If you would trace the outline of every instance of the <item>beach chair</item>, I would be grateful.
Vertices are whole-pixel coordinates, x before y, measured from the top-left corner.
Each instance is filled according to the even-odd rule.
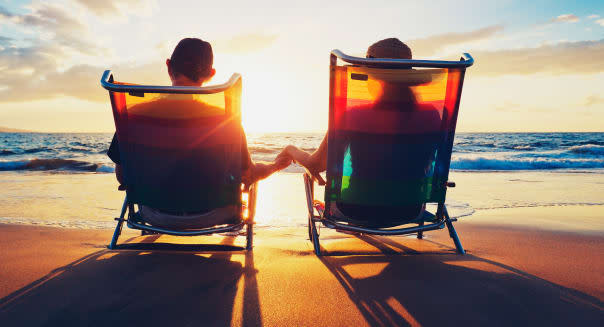
[[[460,61],[409,60],[360,58],[347,55],[338,50],[332,50],[330,60],[329,126],[327,138],[328,153],[324,202],[314,200],[314,182],[325,183],[321,176],[307,171],[304,175],[308,212],[308,232],[316,254],[321,255],[318,224],[341,232],[384,235],[416,234],[420,240],[423,236],[423,232],[447,228],[459,254],[465,253],[452,223],[457,220],[449,216],[445,203],[446,189],[455,186],[448,178],[452,149],[465,69],[473,64],[473,58],[465,53]],[[435,203],[437,209],[433,214],[425,210],[427,203]]]
[[[246,250],[252,249],[256,192],[257,188],[255,184],[244,190],[241,183],[242,157],[241,152],[243,133],[240,114],[241,76],[234,73],[226,84],[201,87],[144,86],[115,82],[111,71],[106,70],[101,79],[101,86],[109,91],[119,147],[121,165],[123,170],[124,184],[119,187],[127,192],[109,248],[115,250],[124,221],[129,228],[140,230],[142,235],[151,234],[165,234],[179,236],[192,236],[239,231],[246,226]],[[192,226],[175,229],[149,224],[140,213],[141,205],[177,215],[207,212],[216,208],[230,208],[233,215],[209,222],[210,226]],[[247,206],[242,201],[243,193],[247,193]]]

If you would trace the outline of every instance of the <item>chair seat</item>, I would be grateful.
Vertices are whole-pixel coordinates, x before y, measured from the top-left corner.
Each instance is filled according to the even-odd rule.
[[[398,226],[410,223],[416,223],[425,222],[432,223],[438,221],[435,215],[423,209],[421,215],[410,219],[404,217],[396,218],[389,218],[385,220],[374,219],[370,220],[362,220],[350,218],[343,214],[335,216],[326,216],[325,207],[324,203],[318,200],[314,200],[314,206],[322,218],[326,218],[338,222],[344,222],[354,226],[372,228],[386,228]]]
[[[221,225],[241,223],[243,220],[241,215],[238,211],[236,207],[227,207],[215,209],[206,213],[186,215],[175,215],[162,212],[144,206],[132,216],[137,221],[161,228],[177,230],[194,230],[210,228]]]

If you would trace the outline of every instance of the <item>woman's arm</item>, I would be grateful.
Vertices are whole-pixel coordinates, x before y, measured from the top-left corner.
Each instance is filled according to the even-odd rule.
[[[291,145],[286,146],[279,156],[287,156],[292,158],[297,163],[305,167],[310,174],[319,181],[319,185],[323,185],[326,183],[319,173],[325,171],[327,166],[327,135],[325,135],[318,149],[311,154],[304,151],[295,146]]]
[[[295,146],[291,145],[286,146],[282,153],[289,155],[294,161],[310,170],[311,172],[316,173],[322,172],[326,170],[327,162],[327,135],[325,135],[318,149],[311,154],[304,151]]]

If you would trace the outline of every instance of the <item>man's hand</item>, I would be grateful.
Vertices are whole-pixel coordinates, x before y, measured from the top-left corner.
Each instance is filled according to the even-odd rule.
[[[264,163],[260,162],[252,163],[250,167],[243,172],[242,177],[242,181],[245,186],[245,190],[247,190],[251,184],[252,184],[271,175],[272,174],[289,166],[292,162],[292,158],[288,154],[281,152],[275,159],[272,163]]]
[[[284,169],[288,167],[293,161],[293,160],[289,153],[283,149],[275,159],[273,163],[275,170],[276,171]]]

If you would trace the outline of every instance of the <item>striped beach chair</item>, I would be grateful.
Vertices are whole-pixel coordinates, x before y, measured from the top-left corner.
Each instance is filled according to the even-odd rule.
[[[456,186],[448,178],[453,143],[465,70],[474,63],[470,54],[464,54],[460,61],[444,61],[360,58],[346,55],[338,50],[331,51],[328,145],[328,154],[324,203],[314,199],[314,181],[323,179],[308,172],[304,174],[308,211],[308,230],[316,255],[321,255],[321,246],[319,241],[318,224],[338,231],[382,235],[399,235],[416,233],[421,240],[424,232],[447,227],[459,253],[465,253],[452,223],[457,220],[449,216],[445,203],[447,188]],[[431,213],[425,210],[427,203],[437,203],[437,212]]]
[[[133,85],[114,81],[111,71],[106,70],[101,79],[101,86],[109,91],[118,142],[126,195],[109,248],[115,250],[124,221],[129,228],[140,230],[143,235],[152,233],[185,236],[207,235],[217,233],[238,231],[246,227],[246,248],[251,250],[253,238],[253,223],[257,188],[253,184],[248,191],[242,191],[241,174],[242,169],[241,148],[242,133],[240,109],[241,87],[240,74],[234,74],[226,84],[203,87],[185,87]],[[218,221],[209,221],[210,226],[175,229],[151,225],[139,216],[141,205],[177,215],[207,212],[217,208],[230,207],[236,213]],[[243,193],[247,193],[247,207],[242,201]]]

